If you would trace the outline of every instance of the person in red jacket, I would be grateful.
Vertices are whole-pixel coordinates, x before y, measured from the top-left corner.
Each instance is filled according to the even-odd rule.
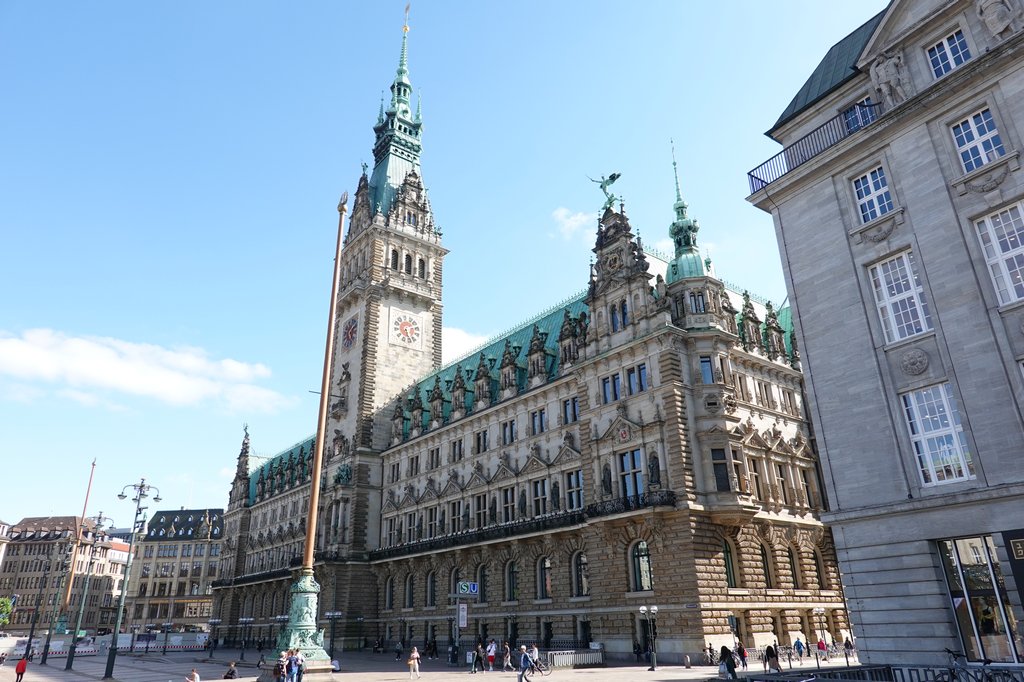
[[[16,675],[16,682],[22,682],[22,680],[27,668],[27,658],[22,657],[17,664],[15,669]]]

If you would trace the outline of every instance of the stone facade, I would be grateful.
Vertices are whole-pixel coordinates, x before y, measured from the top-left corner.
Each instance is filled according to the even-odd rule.
[[[824,62],[769,134],[784,145],[785,166],[763,166],[751,173],[751,202],[773,215],[807,371],[808,398],[832,509],[822,518],[832,526],[862,662],[943,661],[942,648],[965,651],[971,660],[1023,661],[1020,635],[1024,473],[1017,456],[1024,446],[1021,412],[1024,347],[1019,269],[1023,180],[1018,167],[1024,120],[1024,41],[1019,0],[898,0],[832,49],[830,67]]]
[[[818,518],[825,505],[812,439],[802,404],[802,373],[787,310],[727,287],[697,250],[697,226],[677,190],[671,259],[647,253],[616,198],[608,196],[597,230],[587,289],[457,361],[440,367],[442,245],[418,170],[419,118],[401,101],[407,86],[405,41],[391,105],[377,120],[374,171],[360,178],[343,255],[333,387],[317,533],[316,578],[321,586],[320,621],[327,629],[326,611],[343,612],[335,627],[338,647],[364,646],[377,639],[446,647],[453,638],[497,637],[549,647],[602,643],[612,655],[627,656],[653,634],[638,607],[657,605],[657,646],[662,653],[695,655],[708,644],[758,646],[812,639],[824,628],[829,640],[847,636],[847,620],[831,535]],[[254,467],[246,433],[225,516],[225,548],[214,610],[226,637],[272,637],[302,553],[313,437]],[[458,606],[453,595],[462,581],[476,582],[481,592],[468,606],[467,627],[456,633]],[[239,630],[238,617],[253,618],[256,623]]]

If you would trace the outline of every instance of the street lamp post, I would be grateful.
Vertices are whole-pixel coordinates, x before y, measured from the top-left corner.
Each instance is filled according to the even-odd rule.
[[[165,622],[161,624],[164,631],[164,635],[162,655],[166,655],[167,651],[168,644],[169,630],[173,626],[173,622]]]
[[[656,618],[658,611],[658,606],[653,605],[649,608],[646,606],[640,606],[639,610],[641,615],[644,617],[647,623],[648,632],[651,640],[651,665],[647,670],[652,671],[657,670],[657,629]]]
[[[118,602],[116,621],[112,637],[103,679],[112,679],[117,653],[117,644],[123,616],[130,575],[135,536],[139,529],[140,517],[146,508],[142,506],[142,501],[148,497],[151,491],[155,491],[153,502],[160,502],[159,489],[145,482],[145,478],[141,478],[139,483],[124,486],[118,498],[123,500],[128,498],[127,490],[131,489],[135,492],[132,500],[135,504],[135,510],[132,531],[129,537],[128,555],[124,570],[124,577]]]
[[[238,622],[241,632],[241,643],[240,660],[245,660],[245,649],[246,645],[247,629],[251,630],[251,625],[254,621],[254,617],[239,617]]]
[[[54,596],[54,602],[40,664],[45,666],[48,658],[52,634],[56,624],[57,616],[60,610],[61,599],[60,594],[62,592],[65,576],[70,567],[70,554],[71,544],[65,545],[59,545],[60,563],[58,566],[58,579],[56,587],[56,593]]]
[[[104,517],[101,511],[93,520],[95,524],[92,544],[89,551],[89,559],[86,572],[83,591],[74,631],[72,635],[72,640],[64,670],[72,670],[78,641],[78,633],[80,632],[87,598],[96,555],[101,543],[105,542],[106,536],[104,529],[105,522],[112,521],[109,517]]]
[[[217,630],[217,626],[223,621],[218,618],[212,618],[207,621],[211,629],[211,638],[209,647],[211,660],[213,658],[217,640],[216,638]]]
[[[361,649],[365,648],[364,641],[364,620],[365,620],[363,616],[358,616],[356,620],[358,624],[358,643],[357,648]]]
[[[324,615],[330,622],[331,626],[329,655],[332,661],[334,660],[335,634],[335,625],[337,620],[343,617],[343,612],[339,611],[327,611]]]

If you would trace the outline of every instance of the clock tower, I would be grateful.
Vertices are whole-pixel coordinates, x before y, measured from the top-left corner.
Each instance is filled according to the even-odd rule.
[[[354,196],[341,256],[341,277],[337,302],[337,321],[325,455],[328,492],[324,500],[328,519],[321,546],[343,554],[372,550],[378,538],[377,521],[369,512],[380,499],[379,439],[374,437],[374,416],[381,406],[416,380],[437,368],[441,361],[442,298],[442,264],[447,251],[441,245],[441,230],[436,226],[420,169],[422,122],[420,106],[413,110],[407,60],[408,23],[403,28],[400,57],[387,106],[382,100],[374,131],[372,171],[364,164]]]

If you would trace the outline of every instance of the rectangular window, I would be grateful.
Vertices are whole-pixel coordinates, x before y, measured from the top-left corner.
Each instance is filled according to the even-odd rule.
[[[546,413],[544,408],[531,412],[531,435],[537,435],[543,433],[547,429],[546,420]]]
[[[547,513],[548,498],[547,487],[547,479],[535,480],[532,485],[533,493],[533,508],[534,516],[538,516]]]
[[[641,364],[627,370],[627,388],[630,395],[634,395],[647,389],[647,378],[646,363]]]
[[[417,454],[410,457],[409,464],[409,472],[410,476],[414,476],[420,474],[420,458]]]
[[[1019,203],[998,212],[982,218],[976,225],[989,270],[1000,304],[1005,304],[1024,299],[1024,218],[1022,214],[1023,204]]]
[[[617,307],[614,303],[609,310],[610,323],[612,332],[617,332],[619,329],[619,322],[618,311]]]
[[[452,532],[459,532],[462,528],[462,500],[450,502],[450,523]]]
[[[751,398],[751,394],[749,389],[748,378],[743,374],[735,372],[733,374],[735,397],[740,400],[747,402],[749,402]]]
[[[411,512],[406,514],[406,525],[405,529],[406,537],[406,542],[415,542],[417,539],[417,517],[415,512]]]
[[[579,417],[579,406],[577,397],[574,397],[563,401],[563,423],[568,424],[578,421]]]
[[[566,486],[566,506],[568,510],[578,510],[583,508],[583,482],[581,470],[567,472],[565,475]]]
[[[389,482],[393,483],[397,482],[400,478],[400,462],[395,462],[391,464],[390,471],[390,477]]]
[[[986,108],[969,116],[960,122],[952,126],[951,131],[958,150],[964,171],[970,172],[1003,156],[1005,151],[990,109]]]
[[[487,451],[488,447],[488,432],[486,429],[475,433],[475,454],[481,453]]]
[[[641,452],[639,448],[625,453],[620,453],[619,458],[620,490],[622,497],[632,497],[644,493]]]
[[[502,443],[504,445],[509,445],[515,441],[517,437],[516,423],[514,419],[503,422],[501,425]]]
[[[460,461],[463,459],[464,449],[462,440],[457,440],[450,443],[450,460],[452,463]]]
[[[940,78],[972,58],[962,30],[957,30],[943,40],[938,42],[927,50],[930,65],[935,78]]]
[[[428,467],[431,469],[439,468],[441,464],[440,447],[436,447],[428,450]]]
[[[512,523],[515,519],[515,487],[508,487],[503,489],[502,490],[502,521],[505,523]]]
[[[877,308],[887,341],[889,344],[933,329],[927,298],[918,276],[914,256],[910,250],[873,266],[869,270]]]
[[[398,544],[399,539],[397,533],[397,525],[394,517],[386,519],[386,541],[389,546]]]
[[[950,384],[946,383],[905,394],[902,398],[906,419],[922,482],[926,486],[938,485],[957,481],[973,479],[975,475],[972,458],[962,426],[958,407]]]
[[[432,507],[427,510],[427,537],[432,538],[437,536],[439,531],[438,526],[438,507]]]
[[[774,407],[772,395],[771,385],[764,381],[755,379],[754,382],[757,395],[757,404],[767,407]]]
[[[700,362],[700,370],[702,383],[706,385],[713,384],[714,382],[712,360],[710,356],[700,356],[699,360]]]
[[[777,479],[780,492],[783,503],[787,505],[791,504],[791,502],[787,485],[787,479],[784,465],[778,463],[776,472],[777,474]]]
[[[877,105],[873,103],[871,97],[866,97],[842,112],[846,129],[848,133],[852,133],[876,120],[878,116]]]
[[[487,498],[486,494],[479,494],[474,496],[474,510],[475,514],[476,528],[480,529],[485,527],[487,523]]]
[[[717,492],[727,492],[731,490],[730,482],[729,469],[725,449],[717,448],[711,448],[711,456],[716,485]]]
[[[880,166],[853,180],[853,186],[862,224],[867,223],[893,210],[893,204],[884,169]]]
[[[799,416],[799,411],[797,407],[795,395],[794,391],[787,389],[780,389],[780,393],[782,400],[782,407],[784,412],[795,416]]]

